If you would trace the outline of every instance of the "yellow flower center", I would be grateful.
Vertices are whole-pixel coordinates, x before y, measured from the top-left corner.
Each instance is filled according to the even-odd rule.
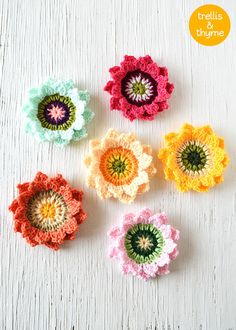
[[[46,232],[58,230],[68,219],[68,213],[67,206],[64,199],[62,195],[52,190],[48,190],[46,191],[42,191],[37,193],[31,197],[28,203],[27,213],[27,217],[32,226]]]
[[[105,180],[115,185],[115,186],[119,186],[123,185],[130,184],[133,180],[138,174],[138,161],[131,150],[121,147],[117,147],[115,148],[111,148],[106,151],[102,156],[100,160],[100,170]]]
[[[54,203],[47,203],[43,205],[42,206],[40,210],[40,212],[43,218],[50,218],[50,220],[54,220],[56,213],[56,208]]]

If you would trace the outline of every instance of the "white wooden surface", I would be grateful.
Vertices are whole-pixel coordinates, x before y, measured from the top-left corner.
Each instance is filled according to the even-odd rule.
[[[79,329],[102,330],[173,330],[236,330],[236,324],[236,151],[235,147],[236,131],[235,89],[236,83],[236,22],[235,0],[213,1],[228,12],[231,18],[231,33],[223,44],[213,47],[200,46],[189,36],[188,21],[194,9],[206,2],[193,0],[2,0],[0,4],[0,119],[1,163],[0,282],[0,329],[15,330]],[[89,138],[101,137],[110,126],[125,131],[134,131],[144,143],[150,143],[156,151],[162,144],[162,137],[170,131],[179,129],[183,122],[188,121],[198,125],[210,123],[219,134],[225,137],[227,149],[231,158],[231,163],[225,175],[225,183],[206,194],[177,192],[173,184],[164,180],[160,164],[158,175],[152,182],[151,191],[138,198],[134,204],[127,206],[112,200],[101,202],[94,191],[86,188],[83,158],[88,151],[88,139],[63,149],[46,143],[40,145],[23,132],[20,109],[28,88],[39,84],[49,76],[57,78],[73,78],[80,88],[87,88],[92,94],[91,106],[97,114],[90,127]],[[30,248],[20,236],[12,231],[12,217],[6,208],[16,194],[15,184],[33,179],[37,169],[51,175],[60,172],[75,186],[85,190],[85,208],[89,215],[87,222],[82,225],[77,240],[67,244],[57,253],[43,247]],[[169,215],[171,223],[181,231],[180,256],[172,265],[170,275],[146,283],[130,276],[123,277],[118,270],[117,264],[107,258],[107,231],[126,211],[137,210],[147,205],[155,211],[164,210]],[[169,68],[170,78],[175,84],[175,91],[170,102],[171,108],[152,122],[130,122],[124,119],[119,112],[109,112],[108,107],[109,97],[103,91],[103,87],[109,77],[108,68],[120,62],[125,53],[136,55],[150,54],[158,63]]]

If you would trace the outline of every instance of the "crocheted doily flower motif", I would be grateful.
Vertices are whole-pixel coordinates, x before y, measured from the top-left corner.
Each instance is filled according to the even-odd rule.
[[[158,156],[164,164],[165,179],[176,181],[177,188],[181,191],[187,191],[191,189],[200,192],[205,192],[215,185],[223,181],[223,173],[229,162],[229,159],[224,149],[224,140],[216,135],[210,126],[194,127],[189,124],[184,124],[179,133],[171,133],[165,136],[165,147],[160,150]]]
[[[153,164],[152,151],[151,147],[147,145],[142,145],[137,139],[135,134],[129,133],[127,134],[118,132],[112,129],[110,129],[101,141],[97,140],[90,141],[90,154],[85,160],[85,164],[89,169],[89,173],[87,182],[89,187],[95,188],[101,199],[113,197],[118,199],[122,202],[129,203],[135,199],[137,194],[143,193],[149,190],[149,178],[157,172]]]
[[[51,178],[39,171],[32,182],[28,182],[18,185],[19,194],[9,207],[9,210],[13,212],[14,216],[14,230],[21,233],[28,243],[32,246],[43,244],[52,249],[58,250],[61,244],[66,240],[71,240],[75,239],[76,234],[78,227],[87,217],[82,208],[82,198],[83,192],[73,189],[61,175]]]
[[[124,116],[132,121],[135,119],[149,120],[153,120],[156,115],[166,109],[168,109],[167,101],[170,97],[174,88],[174,85],[168,81],[168,71],[166,67],[159,67],[152,59],[149,55],[142,57],[136,58],[133,56],[128,56],[126,55],[120,65],[112,67],[109,71],[112,78],[103,89],[112,95],[110,102],[110,106],[111,110],[118,110],[122,111]]]
[[[94,114],[88,107],[90,97],[87,91],[79,91],[71,80],[63,81],[57,81],[50,79],[41,86],[37,88],[33,88],[29,90],[29,96],[27,101],[23,108],[23,112],[25,116],[25,130],[35,136],[36,139],[40,141],[50,141],[62,146],[67,144],[72,140],[77,141],[87,136],[85,125],[91,121],[94,115]]]
[[[150,209],[144,209],[137,215],[131,213],[124,216],[120,225],[114,226],[108,234],[111,240],[109,252],[110,257],[118,260],[121,270],[124,274],[130,273],[139,277],[145,280],[169,273],[169,265],[170,261],[176,258],[178,254],[177,246],[176,242],[179,238],[179,231],[168,225],[168,219],[164,213],[157,214],[153,214]]]

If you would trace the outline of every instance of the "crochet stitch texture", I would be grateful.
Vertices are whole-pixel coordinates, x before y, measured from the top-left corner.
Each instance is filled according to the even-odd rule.
[[[183,192],[192,189],[199,192],[206,192],[215,185],[223,181],[223,173],[229,162],[229,159],[224,149],[224,140],[216,135],[210,126],[195,127],[189,124],[184,124],[179,133],[170,133],[165,136],[165,145],[159,152],[158,156],[161,160],[164,166],[165,179],[170,180],[174,180],[178,189]]]
[[[120,64],[120,66],[115,66],[109,69],[112,80],[109,81],[103,89],[112,95],[110,102],[110,109],[122,111],[124,116],[131,121],[136,119],[147,120],[153,120],[156,115],[166,109],[168,109],[167,101],[170,97],[174,88],[174,85],[168,81],[168,71],[166,67],[159,67],[152,59],[149,55],[142,57],[136,58],[133,56],[124,55],[124,59]]]
[[[27,182],[22,184],[18,184],[19,195],[12,203],[8,209],[13,212],[14,230],[21,233],[28,243],[32,246],[43,244],[52,249],[58,250],[61,244],[66,240],[71,240],[75,239],[76,234],[78,227],[87,217],[82,208],[82,200],[83,192],[72,188],[62,176],[58,174],[55,178],[50,178],[39,171],[32,182]]]
[[[177,245],[176,243],[179,238],[179,231],[168,225],[168,219],[164,213],[157,214],[153,214],[151,210],[146,208],[136,215],[133,213],[126,214],[123,218],[122,222],[117,226],[115,226],[109,231],[108,235],[112,241],[109,250],[109,256],[118,261],[121,270],[124,275],[130,273],[144,280],[169,273],[169,263],[176,258],[178,254]]]
[[[105,136],[105,137],[100,140],[90,140],[90,153],[85,159],[85,163],[89,170],[87,182],[88,186],[96,189],[99,196],[102,199],[113,197],[125,203],[131,203],[135,199],[137,194],[143,193],[149,190],[149,178],[155,174],[156,170],[153,163],[152,150],[150,146],[141,144],[133,133],[119,133],[113,129],[110,129]]]
[[[37,88],[33,88],[29,90],[29,96],[27,101],[23,108],[23,112],[25,116],[25,130],[33,135],[39,141],[50,141],[61,146],[67,145],[72,140],[77,141],[87,136],[85,125],[91,121],[94,115],[94,113],[89,109],[88,105],[90,97],[87,91],[79,91],[71,80],[63,81],[57,81],[50,79],[41,86]]]

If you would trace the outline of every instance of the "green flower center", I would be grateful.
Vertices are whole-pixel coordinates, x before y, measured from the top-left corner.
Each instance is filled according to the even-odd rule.
[[[100,160],[100,164],[99,168],[105,180],[117,186],[121,186],[123,185],[130,184],[133,180],[138,174],[138,161],[131,150],[120,147],[113,148],[109,148],[102,156]]]
[[[135,82],[132,87],[133,92],[137,95],[141,95],[145,94],[146,90],[147,90],[144,84],[140,82]]]
[[[125,161],[120,159],[116,159],[112,162],[111,166],[114,172],[120,174],[125,172],[127,166]]]
[[[179,153],[178,157],[177,158],[180,165],[183,171],[188,171],[196,173],[197,172],[202,170],[206,167],[208,158],[208,155],[205,146],[196,141],[190,141]]]
[[[163,250],[164,243],[164,239],[162,234],[160,230],[152,224],[147,224],[139,223],[130,228],[126,234],[124,244],[128,257],[135,261],[136,263],[140,264],[151,263],[160,256]]]
[[[39,104],[37,116],[42,126],[43,127],[50,130],[67,130],[72,125],[75,120],[75,116],[76,108],[69,96],[63,96],[59,94],[47,95]]]

